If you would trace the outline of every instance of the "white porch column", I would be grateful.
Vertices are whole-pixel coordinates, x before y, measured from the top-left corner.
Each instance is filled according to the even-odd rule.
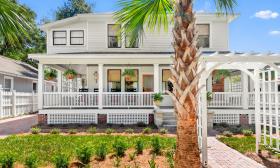
[[[98,89],[99,93],[98,98],[99,102],[98,100],[98,108],[100,109],[104,108],[102,107],[103,101],[102,103],[103,97],[103,64],[98,64]]]
[[[207,90],[208,92],[212,92],[212,82],[213,84],[212,79],[212,74],[210,75],[209,76],[207,80]]]
[[[38,110],[42,110],[43,108],[43,100],[44,84],[44,65],[40,63],[38,65]]]
[[[159,92],[159,64],[154,64],[154,92],[157,93]]]
[[[249,97],[248,92],[248,75],[246,73],[242,72],[241,73],[242,90],[242,103],[243,109],[248,109],[248,102],[249,104],[248,99],[248,95]]]
[[[261,140],[261,134],[260,117],[260,102],[261,104],[260,99],[260,84],[259,73],[260,73],[259,69],[255,69],[254,72],[254,76],[255,92],[255,121],[256,137],[256,153],[258,153],[259,149],[259,144]]]
[[[58,92],[62,92],[62,72],[59,70],[57,70],[57,90]]]

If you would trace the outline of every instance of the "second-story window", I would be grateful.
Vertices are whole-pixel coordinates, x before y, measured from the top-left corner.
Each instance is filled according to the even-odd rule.
[[[53,31],[53,45],[66,45],[67,43],[67,35],[66,31]]]
[[[136,41],[131,41],[130,37],[132,37],[130,35],[126,35],[125,38],[125,47],[128,48],[139,48],[139,39],[134,40]]]
[[[108,48],[121,48],[121,25],[113,24],[109,24],[108,27]]]
[[[198,31],[198,47],[205,48],[209,48],[210,46],[210,38],[209,40],[210,34],[210,28],[209,24],[199,24],[197,25]]]
[[[82,30],[71,30],[70,33],[70,45],[84,45],[84,31]]]

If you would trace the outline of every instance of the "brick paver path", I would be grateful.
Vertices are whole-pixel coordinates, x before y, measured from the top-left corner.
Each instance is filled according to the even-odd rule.
[[[32,126],[37,124],[38,122],[37,118],[37,114],[33,114],[35,115],[28,115],[12,118],[0,120],[0,136],[2,136],[20,133],[24,133],[29,131],[31,127]]]
[[[210,168],[264,168],[266,167],[262,165],[251,159],[247,157],[235,150],[227,146],[221,142],[219,141],[214,137],[208,137],[208,163]]]

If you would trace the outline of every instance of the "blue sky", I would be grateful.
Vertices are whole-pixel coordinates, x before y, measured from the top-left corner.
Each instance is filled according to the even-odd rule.
[[[240,14],[240,17],[238,18],[230,24],[230,50],[234,51],[245,52],[255,51],[256,52],[280,52],[280,6],[279,0],[238,0],[238,6],[235,11]],[[43,18],[54,18],[54,11],[58,8],[56,7],[62,6],[65,0],[18,0],[22,3],[27,5],[36,12],[38,21]],[[86,0],[89,2],[95,4],[94,12],[108,12],[116,10],[116,0]],[[195,0],[195,9],[198,11],[213,12],[215,7],[213,3],[209,3],[214,0]]]

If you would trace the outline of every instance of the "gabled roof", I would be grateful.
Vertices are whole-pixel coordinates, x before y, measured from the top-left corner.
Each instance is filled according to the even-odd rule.
[[[37,69],[27,64],[20,61],[14,60],[0,55],[0,74],[10,75],[12,76],[25,78],[36,79],[38,78],[38,73]]]

